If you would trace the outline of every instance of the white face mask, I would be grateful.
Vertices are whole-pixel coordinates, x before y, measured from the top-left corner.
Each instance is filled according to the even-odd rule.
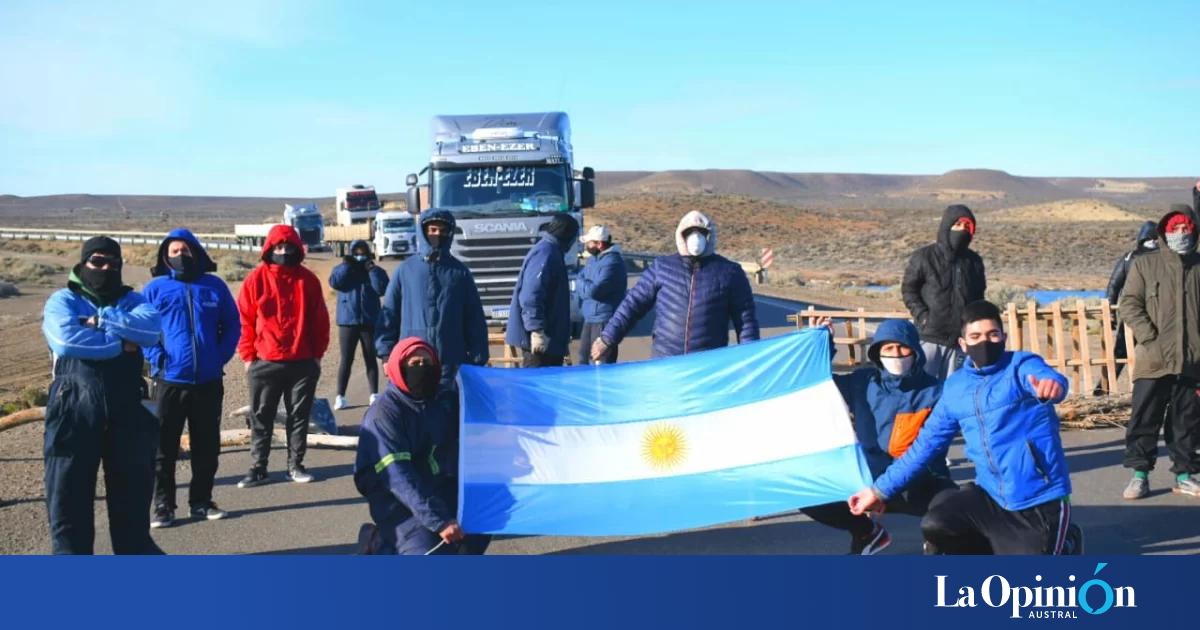
[[[897,376],[902,376],[908,373],[915,362],[915,355],[911,355],[904,357],[880,357],[880,362],[885,370],[891,374]]]
[[[685,246],[687,251],[690,256],[699,256],[705,251],[707,243],[706,235],[698,231],[694,231],[685,236]]]

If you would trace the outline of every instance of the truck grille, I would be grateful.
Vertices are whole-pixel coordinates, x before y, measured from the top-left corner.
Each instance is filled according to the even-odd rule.
[[[533,236],[467,239],[460,234],[454,240],[454,254],[472,271],[485,311],[489,313],[492,306],[507,306],[510,302],[522,262],[529,249],[540,239]]]

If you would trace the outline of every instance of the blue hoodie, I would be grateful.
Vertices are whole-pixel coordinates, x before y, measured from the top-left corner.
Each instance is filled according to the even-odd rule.
[[[510,310],[505,339],[507,344],[521,348],[526,352],[530,351],[530,333],[540,331],[548,337],[547,355],[567,355],[571,332],[570,306],[571,293],[564,254],[572,244],[547,233],[530,250],[523,261],[510,304]]]
[[[907,450],[932,412],[941,394],[942,383],[924,371],[925,355],[921,348],[918,329],[908,320],[888,320],[881,323],[868,350],[868,357],[873,365],[861,368],[848,375],[835,375],[834,380],[853,416],[856,434],[866,456],[873,477],[879,477],[893,461]],[[879,356],[881,346],[890,342],[897,342],[913,350],[915,359],[913,365],[904,376],[895,376],[883,369]],[[945,447],[939,455],[935,455],[927,466],[931,474],[948,477],[949,473],[945,463]]]
[[[160,244],[156,265],[151,268],[152,279],[143,291],[146,300],[160,312],[163,332],[161,340],[146,351],[151,376],[170,383],[192,385],[204,384],[222,378],[224,366],[235,353],[241,330],[240,321],[236,303],[224,281],[212,274],[217,267],[194,235],[185,228],[176,228]],[[197,266],[195,278],[184,278],[166,263],[166,254],[169,242],[179,240],[187,243]]]
[[[414,336],[423,339],[436,349],[442,364],[442,389],[452,389],[459,365],[486,365],[489,358],[487,323],[477,287],[469,269],[450,253],[456,223],[452,214],[443,210],[427,210],[419,216],[421,226],[434,220],[444,222],[449,226],[450,236],[441,243],[436,254],[425,239],[422,228],[417,231],[418,255],[409,257],[394,273],[386,289],[376,327],[376,347],[379,358],[387,359],[398,340]]]
[[[344,262],[335,266],[329,277],[329,286],[338,292],[336,310],[336,323],[340,326],[366,325],[373,328],[376,324],[380,309],[380,300],[387,290],[389,279],[383,268],[373,265],[369,270],[351,256],[344,256]],[[356,240],[351,243],[350,251],[363,250],[370,251],[369,244],[363,240]]]
[[[1066,378],[1049,367],[1041,357],[1031,352],[1007,352],[993,365],[978,369],[970,359],[945,381],[941,399],[914,443],[875,483],[876,492],[886,499],[902,489],[951,443],[957,433],[962,432],[966,455],[976,466],[976,483],[1005,510],[1018,511],[1068,496],[1071,491],[1069,473],[1059,434],[1059,424],[1054,405],[1065,398],[1069,385]],[[1038,400],[1028,379],[1032,377],[1057,380],[1064,391],[1059,399],[1042,402]]]

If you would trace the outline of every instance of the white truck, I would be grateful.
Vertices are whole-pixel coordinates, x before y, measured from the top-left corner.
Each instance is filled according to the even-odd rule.
[[[288,225],[296,229],[307,248],[311,250],[321,249],[324,245],[324,220],[314,203],[297,205],[285,204],[281,222],[272,221],[256,224],[238,224],[234,226],[234,235],[240,243],[260,246],[264,243],[271,228],[280,224]]]
[[[335,209],[337,225],[344,226],[370,222],[381,207],[379,199],[373,186],[353,185],[352,187],[336,188]]]
[[[416,227],[414,218],[408,211],[380,211],[375,218],[374,241],[373,245],[376,256],[381,260],[388,256],[404,258],[416,253]]]

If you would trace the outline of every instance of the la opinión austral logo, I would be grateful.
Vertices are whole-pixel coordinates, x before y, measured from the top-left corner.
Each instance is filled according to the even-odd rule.
[[[1034,575],[1033,585],[1016,585],[1004,576],[995,574],[988,576],[977,586],[961,585],[954,591],[948,575],[936,575],[937,599],[935,608],[975,608],[981,604],[991,608],[1009,608],[1011,618],[1048,619],[1078,619],[1078,610],[1091,615],[1101,615],[1114,608],[1136,608],[1135,588],[1131,586],[1114,586],[1098,576],[1108,563],[1100,562],[1096,566],[1090,579],[1078,585],[1076,575],[1068,575],[1065,584],[1045,584],[1042,575]]]

